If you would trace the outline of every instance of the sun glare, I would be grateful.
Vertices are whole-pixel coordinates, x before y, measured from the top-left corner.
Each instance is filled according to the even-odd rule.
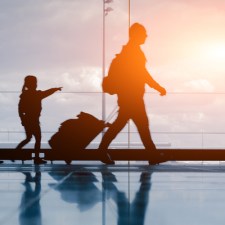
[[[203,48],[203,52],[201,53],[203,53],[205,58],[211,61],[216,62],[223,62],[221,61],[225,62],[225,43],[208,43],[210,44],[206,44]]]

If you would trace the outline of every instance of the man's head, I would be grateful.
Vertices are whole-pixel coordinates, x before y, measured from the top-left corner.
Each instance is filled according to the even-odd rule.
[[[134,42],[139,45],[144,44],[147,37],[147,33],[145,27],[142,25],[138,23],[135,23],[130,27],[129,32],[129,39],[133,42]]]

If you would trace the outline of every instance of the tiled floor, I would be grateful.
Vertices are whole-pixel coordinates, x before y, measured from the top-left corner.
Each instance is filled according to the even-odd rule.
[[[70,166],[60,163],[34,167],[29,161],[24,164],[6,162],[0,166],[0,225],[34,225],[74,225],[78,224],[91,225],[182,225],[224,225],[225,221],[225,164],[200,164],[168,163],[151,167],[144,163],[140,164],[131,163],[130,165],[125,164],[117,164],[114,166],[105,166],[98,163],[79,164],[75,163]]]

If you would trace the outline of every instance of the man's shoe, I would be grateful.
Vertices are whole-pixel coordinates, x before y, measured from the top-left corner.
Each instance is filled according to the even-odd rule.
[[[25,176],[25,180],[24,184],[28,183],[29,182],[33,182],[33,179],[30,172],[23,172],[23,173]]]
[[[34,159],[34,164],[36,165],[45,164],[48,162],[40,158],[36,158],[38,159]]]
[[[158,165],[159,164],[158,160],[149,160],[148,163],[150,165]]]
[[[100,160],[100,161],[104,163],[105,164],[110,165],[114,165],[115,163],[110,157],[107,153],[103,156],[105,157]]]
[[[151,159],[148,161],[149,165],[157,165],[161,163],[166,162],[168,161],[168,157],[167,159],[163,153],[160,153],[154,152],[152,159]]]

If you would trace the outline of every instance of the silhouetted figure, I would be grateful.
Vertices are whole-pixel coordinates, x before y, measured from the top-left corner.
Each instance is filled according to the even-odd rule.
[[[138,225],[144,225],[146,211],[149,201],[150,198],[149,193],[151,189],[151,178],[152,172],[142,172],[140,178],[140,185],[139,189],[136,193],[135,197],[131,205],[130,214],[131,216],[130,221],[133,221],[129,224],[134,225],[140,224]]]
[[[114,161],[110,159],[109,155],[106,152],[111,142],[124,127],[130,118],[132,119],[137,128],[144,146],[149,152],[149,159],[150,161],[150,156],[156,149],[151,137],[149,127],[149,123],[143,98],[144,96],[146,84],[159,92],[162,96],[166,94],[166,90],[153,79],[145,67],[146,63],[146,58],[140,47],[140,45],[144,44],[147,37],[145,27],[138,23],[134,23],[130,28],[129,33],[129,42],[123,47],[121,52],[113,60],[109,70],[108,77],[103,82],[103,91],[113,94],[117,94],[118,98],[119,111],[118,112],[118,117],[106,132],[98,148],[105,153],[105,159],[101,162],[108,164],[114,164]]]
[[[19,221],[21,225],[42,225],[42,219],[40,203],[41,183],[41,172],[36,172],[35,176],[33,178],[30,172],[26,172],[25,174],[24,172],[25,177],[25,181],[23,184],[25,188],[25,190],[22,196],[21,201],[20,208]],[[31,183],[35,183],[35,185],[34,189],[32,188]]]
[[[20,95],[20,99],[18,108],[19,114],[21,121],[22,127],[23,125],[26,133],[26,139],[21,142],[17,147],[16,149],[20,149],[24,146],[31,140],[32,136],[36,137],[35,138],[35,154],[34,163],[37,164],[43,164],[47,162],[43,160],[39,157],[39,156],[41,141],[41,131],[39,119],[41,114],[42,106],[41,102],[45,98],[51,95],[57,91],[61,91],[62,87],[56,88],[52,88],[44,91],[38,90],[36,90],[37,86],[37,79],[34,75],[30,75],[25,77],[24,84],[22,90],[22,94]]]
[[[118,216],[117,224],[120,225],[128,224],[131,225],[144,225],[145,218],[147,206],[148,206],[149,198],[149,194],[151,187],[151,172],[142,172],[140,176],[140,186],[137,192],[136,192],[134,200],[130,203],[125,193],[126,192],[119,191],[115,184],[113,182],[111,178],[113,174],[110,172],[107,173],[105,171],[103,174],[103,185],[104,191],[107,191],[112,199],[113,199],[117,206]]]

